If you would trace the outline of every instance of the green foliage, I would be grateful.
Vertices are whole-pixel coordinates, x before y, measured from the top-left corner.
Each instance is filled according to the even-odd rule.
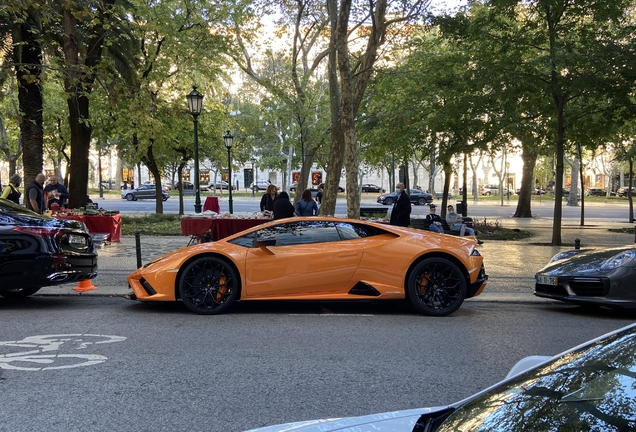
[[[180,236],[181,234],[180,216],[175,214],[149,214],[141,216],[122,216],[122,235],[133,235],[138,231],[143,235]]]

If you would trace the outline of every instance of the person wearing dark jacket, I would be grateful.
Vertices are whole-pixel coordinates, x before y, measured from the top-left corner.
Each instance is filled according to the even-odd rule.
[[[274,203],[278,197],[277,193],[277,189],[275,185],[270,184],[267,188],[266,193],[262,197],[260,204],[260,208],[261,212],[268,211],[273,211],[274,207]]]
[[[70,196],[68,191],[64,185],[58,182],[57,176],[53,175],[49,179],[51,183],[44,188],[45,198],[47,201],[47,208],[50,208],[52,204],[58,204],[59,208],[66,207],[66,203]]]
[[[10,178],[9,183],[2,193],[1,198],[7,199],[14,202],[14,203],[19,204],[19,200],[21,195],[21,193],[18,189],[21,183],[21,178],[19,174],[13,174]]]
[[[274,204],[273,208],[274,220],[292,217],[295,216],[293,204],[290,202],[289,195],[283,191],[278,196]]]
[[[295,207],[295,214],[298,216],[314,216],[318,214],[318,206],[316,202],[312,198],[310,189],[306,189],[302,195],[302,199],[298,201]]]
[[[407,227],[410,225],[411,204],[409,197],[405,191],[405,187],[403,183],[397,183],[396,188],[397,198],[392,209],[390,219],[390,224],[393,225]]]
[[[435,232],[440,233],[444,233],[444,230],[441,217],[436,213],[436,208],[435,204],[430,204],[429,208],[430,212],[427,216],[426,214],[426,219],[429,225],[429,230]]]
[[[40,173],[36,177],[25,189],[25,196],[24,201],[26,208],[42,215],[46,208],[45,204],[43,186],[45,179],[44,174]]]

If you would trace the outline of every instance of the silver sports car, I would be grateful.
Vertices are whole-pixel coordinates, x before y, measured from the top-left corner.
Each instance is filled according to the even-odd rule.
[[[536,273],[534,294],[539,297],[547,298],[584,305],[606,306],[611,308],[630,309],[636,309],[636,246],[625,247],[597,250],[573,250],[560,253],[554,256],[548,265]]]

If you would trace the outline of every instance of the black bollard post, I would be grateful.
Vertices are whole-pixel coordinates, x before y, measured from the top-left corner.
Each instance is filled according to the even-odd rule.
[[[575,249],[578,250],[580,249],[580,240],[581,239],[577,238],[575,240]]]
[[[141,252],[140,235],[140,231],[136,230],[135,233],[136,254],[137,262],[137,268],[141,268],[142,266]]]

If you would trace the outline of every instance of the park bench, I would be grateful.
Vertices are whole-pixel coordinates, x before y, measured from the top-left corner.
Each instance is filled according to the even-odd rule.
[[[427,219],[423,218],[418,218],[416,219],[412,219],[412,227],[417,229],[428,230],[430,231],[429,227],[429,223]],[[459,235],[459,231],[452,231],[448,225],[445,219],[442,219],[442,225],[445,234],[455,235]],[[464,218],[467,227],[473,227],[472,218],[466,217],[468,218]],[[478,234],[477,230],[475,234]]]

